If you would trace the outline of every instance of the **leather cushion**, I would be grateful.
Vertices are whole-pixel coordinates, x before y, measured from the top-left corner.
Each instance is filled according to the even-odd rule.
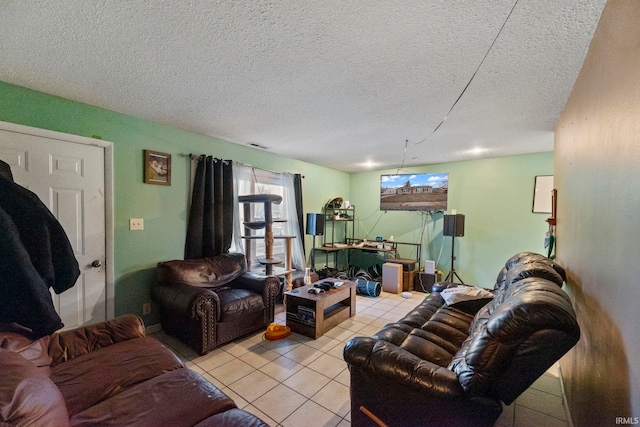
[[[220,322],[230,322],[241,318],[245,315],[262,311],[265,307],[263,299],[261,295],[245,289],[221,288],[216,290],[220,303]]]
[[[494,289],[495,290],[499,288],[504,284],[508,270],[508,269],[505,265],[500,271],[496,279],[493,290]]]
[[[93,351],[52,367],[51,378],[59,388],[67,404],[68,410],[70,415],[80,412],[106,399],[113,397],[134,385],[170,371],[182,368],[184,364],[173,353],[152,337],[143,337],[129,340]]]
[[[52,358],[52,366],[83,355],[101,348],[133,338],[145,337],[145,328],[142,319],[138,316],[130,314],[126,314],[110,320],[90,325],[69,330],[56,332],[51,337],[51,341],[49,345],[49,354]]]
[[[507,288],[513,284],[523,279],[533,277],[546,279],[554,283],[561,288],[563,281],[562,276],[547,263],[543,261],[532,261],[527,263],[518,264],[509,269],[506,275],[506,279],[501,287],[497,292],[501,292],[501,288]]]
[[[247,271],[246,259],[243,254],[233,253],[211,257],[198,259],[176,260],[157,263],[156,274],[156,278],[159,283],[182,283],[194,286],[203,287],[216,287],[221,286],[230,282]]]
[[[71,426],[98,426],[105,427],[110,426],[119,427],[123,425],[149,427],[169,426],[173,427],[192,426],[212,415],[232,409],[237,407],[232,399],[227,396],[199,374],[186,368],[182,368],[158,376],[129,388],[120,393],[93,406],[80,413],[72,415],[70,421]]]
[[[444,300],[439,295],[439,293],[433,292],[417,306],[397,322],[416,328],[421,328],[436,312],[440,307],[444,305]]]
[[[48,376],[50,373],[51,358],[48,352],[48,347],[51,336],[47,336],[37,339],[32,339],[18,333],[12,332],[0,332],[0,348],[10,350],[18,354],[38,367]]]
[[[270,427],[266,423],[254,415],[241,409],[234,408],[214,415],[197,424],[195,427],[236,427],[240,426],[245,427]]]
[[[563,281],[567,281],[566,272],[563,267],[550,258],[543,255],[532,252],[521,252],[511,257],[505,264],[506,270],[510,270],[513,267],[517,265],[521,265],[533,262],[541,262],[546,264],[553,269],[559,274]]]
[[[0,349],[0,363],[2,374],[0,382],[0,424],[15,426],[69,426],[67,409],[61,393],[56,386],[42,370],[38,369],[35,365],[18,354],[6,349]]]
[[[374,335],[376,339],[385,341],[405,350],[415,356],[439,366],[446,367],[451,361],[453,356],[458,350],[468,335],[469,324],[474,317],[455,308],[447,306],[442,306],[419,328],[400,322],[386,325],[383,329]],[[426,301],[413,310],[414,320],[422,309],[430,312],[432,306]]]

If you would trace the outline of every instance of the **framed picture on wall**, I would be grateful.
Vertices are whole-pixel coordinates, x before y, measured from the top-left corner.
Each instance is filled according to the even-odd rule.
[[[149,150],[144,150],[144,182],[148,184],[165,185],[171,185],[171,154],[156,152]]]
[[[535,179],[532,213],[552,213],[552,200],[553,180],[553,174],[548,176],[536,176]]]

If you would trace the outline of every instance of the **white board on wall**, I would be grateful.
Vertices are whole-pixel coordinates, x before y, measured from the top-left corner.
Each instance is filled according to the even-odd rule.
[[[537,213],[552,213],[552,201],[553,179],[553,175],[548,176],[536,176],[535,179],[534,194],[532,212]]]

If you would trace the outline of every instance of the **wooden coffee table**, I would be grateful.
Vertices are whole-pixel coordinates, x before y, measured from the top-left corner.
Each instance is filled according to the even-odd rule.
[[[314,284],[329,281],[338,282],[338,280],[326,279],[285,292],[286,318],[286,325],[290,327],[291,331],[316,339],[320,337],[329,330],[356,314],[356,282],[344,281],[342,285],[320,294],[309,293],[308,291]]]

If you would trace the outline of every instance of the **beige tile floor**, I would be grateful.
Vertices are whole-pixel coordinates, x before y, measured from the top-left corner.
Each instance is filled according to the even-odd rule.
[[[192,369],[200,373],[234,400],[238,406],[256,415],[273,427],[289,427],[350,426],[349,372],[342,356],[343,347],[351,337],[372,335],[386,324],[397,320],[417,305],[425,295],[416,291],[409,300],[397,295],[383,292],[379,298],[357,296],[357,315],[342,323],[316,341],[294,333],[285,339],[274,341],[265,340],[262,332],[243,337],[201,356],[174,338],[161,331],[152,335],[166,344]],[[515,403],[506,408],[495,426],[504,427],[569,427],[563,403],[558,368],[554,366],[517,399]],[[278,323],[285,324],[285,314],[281,309],[274,320]]]

